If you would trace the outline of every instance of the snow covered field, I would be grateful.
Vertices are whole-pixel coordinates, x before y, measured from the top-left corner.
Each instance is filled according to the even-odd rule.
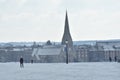
[[[108,62],[98,62],[94,63],[72,63],[68,64],[62,63],[36,63],[34,64],[26,63],[23,65],[26,67],[22,68],[19,67],[19,63],[0,63],[0,80],[120,80],[120,63],[110,62],[112,63]]]

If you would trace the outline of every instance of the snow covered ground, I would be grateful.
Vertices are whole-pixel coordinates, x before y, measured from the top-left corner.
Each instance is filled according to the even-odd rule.
[[[72,63],[68,64],[62,63],[33,63],[35,64],[25,63],[24,66],[25,66],[24,68],[20,68],[19,65],[19,63],[0,63],[0,80],[120,80],[120,63],[110,62],[112,63],[108,62],[98,62],[94,63]]]

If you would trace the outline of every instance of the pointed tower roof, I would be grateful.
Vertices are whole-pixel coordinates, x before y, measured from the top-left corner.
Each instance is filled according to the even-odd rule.
[[[62,43],[60,44],[65,45],[66,43],[65,44],[66,40],[68,41],[68,45],[69,47],[73,47],[73,43],[72,38],[70,33],[69,26],[68,18],[67,11],[66,12],[65,23],[64,32],[62,40]]]
[[[69,28],[68,17],[67,12],[66,10],[66,16],[65,21],[65,25],[64,29],[65,27],[64,32],[65,32],[69,34],[70,34]]]

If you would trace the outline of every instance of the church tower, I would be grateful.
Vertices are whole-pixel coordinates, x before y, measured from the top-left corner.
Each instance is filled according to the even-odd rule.
[[[68,42],[68,47],[72,48],[73,47],[73,43],[72,38],[70,33],[69,26],[68,18],[67,11],[66,12],[66,16],[65,21],[64,32],[62,40],[62,43],[60,44],[65,45],[66,43],[67,40]]]

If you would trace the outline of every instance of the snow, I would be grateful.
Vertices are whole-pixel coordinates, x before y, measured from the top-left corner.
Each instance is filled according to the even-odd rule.
[[[24,68],[20,68],[19,65],[19,63],[15,62],[17,63],[0,63],[0,80],[120,80],[120,63],[114,62],[94,62],[86,63],[88,62],[84,63],[71,63],[67,64],[63,63],[33,63],[35,64],[26,63],[24,64]]]

